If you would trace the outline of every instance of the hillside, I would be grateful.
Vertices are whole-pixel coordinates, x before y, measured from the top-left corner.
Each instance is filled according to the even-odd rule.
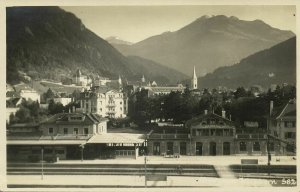
[[[236,88],[240,86],[248,87],[254,85],[260,85],[266,88],[269,88],[271,84],[280,84],[284,83],[295,84],[296,82],[296,37],[294,37],[274,46],[269,49],[264,50],[254,54],[244,59],[239,63],[232,66],[226,67],[222,67],[216,70],[212,73],[198,79],[198,85],[202,88],[211,88],[219,86],[225,86],[229,88]]]
[[[124,78],[134,81],[136,76],[140,77],[144,74],[140,72],[145,62],[141,58],[139,65],[135,65],[126,57],[120,53],[106,41],[96,35],[84,26],[84,24],[73,14],[65,11],[57,7],[9,7],[7,10],[7,82],[13,84],[18,83],[20,79],[19,74],[23,72],[34,79],[46,79],[59,80],[63,77],[72,77],[76,70],[80,69],[84,74],[99,75],[111,78],[116,78],[120,75]],[[161,71],[160,75],[168,81],[172,83],[178,80],[164,73],[165,70],[169,75],[169,70],[164,67],[157,64],[155,70]],[[174,70],[173,71],[180,79],[184,79],[186,76]],[[149,75],[152,79],[151,72],[144,75]],[[151,71],[153,69],[147,68]]]
[[[135,55],[149,59],[175,69],[189,75],[191,75],[194,64],[198,72],[199,77],[218,68],[224,66],[228,66],[238,62],[242,59],[254,53],[265,49],[277,44],[294,36],[291,31],[285,31],[274,28],[259,20],[249,21],[240,20],[235,17],[228,17],[221,15],[209,17],[204,16],[175,32],[166,32],[162,34],[150,37],[132,45],[116,45],[115,47],[122,53],[126,55]]]

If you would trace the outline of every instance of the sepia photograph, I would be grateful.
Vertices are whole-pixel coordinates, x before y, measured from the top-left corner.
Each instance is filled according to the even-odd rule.
[[[152,3],[132,3],[108,4],[63,4],[53,5],[14,3],[5,5],[5,27],[6,89],[6,127],[4,144],[5,152],[6,186],[8,190],[67,190],[77,189],[86,190],[155,190],[164,189],[198,190],[202,188],[218,188],[245,187],[287,189],[297,189],[296,116],[296,65],[297,61],[296,42],[297,27],[296,22],[296,3],[284,4],[240,4],[213,4],[185,3],[181,1]]]

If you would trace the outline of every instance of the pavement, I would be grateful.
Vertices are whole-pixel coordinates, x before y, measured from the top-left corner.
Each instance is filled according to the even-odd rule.
[[[184,176],[168,176],[166,180],[162,181],[147,181],[147,186],[150,187],[228,187],[271,187],[270,179],[244,178],[236,178],[231,170],[230,171],[229,165],[237,164],[241,164],[241,159],[258,159],[258,164],[263,165],[267,165],[267,156],[203,156],[199,157],[191,156],[182,156],[179,158],[167,158],[155,156],[147,156],[147,164],[208,164],[214,166],[220,178]],[[145,177],[142,175],[138,176],[118,175],[44,175],[43,179],[41,179],[41,175],[7,175],[7,184],[12,187],[28,187],[32,186],[39,187],[79,187],[83,188],[90,187],[137,187],[141,188],[145,186]],[[140,164],[144,164],[144,157],[141,156],[136,159],[130,159],[126,158],[122,159],[96,160],[62,160],[55,163],[60,164]],[[296,165],[296,161],[290,156],[277,156],[272,158],[271,165]]]
[[[167,158],[160,156],[147,156],[147,164],[201,164],[218,165],[222,165],[227,166],[235,164],[241,164],[241,159],[258,159],[258,165],[267,165],[267,156],[182,156],[179,158]],[[69,164],[144,164],[144,156],[140,156],[136,159],[124,158],[113,159],[101,160],[82,160],[84,161],[78,160],[61,160],[56,163]],[[297,161],[293,159],[293,156],[273,156],[271,161],[271,165],[296,165]]]
[[[53,185],[51,186],[71,187],[69,186],[78,187],[82,187],[83,184],[86,187],[104,187],[108,186],[121,187],[145,187],[145,176],[123,176],[119,175],[115,176],[107,175],[90,175],[86,176],[80,175],[44,175],[43,180],[42,180],[40,175],[21,176],[19,175],[7,175],[7,181],[8,185],[12,187],[18,186],[24,186],[36,185],[40,187]],[[272,186],[268,180],[254,179],[237,179],[227,178],[223,179],[219,178],[199,177],[168,176],[166,181],[147,181],[147,187],[268,187]]]

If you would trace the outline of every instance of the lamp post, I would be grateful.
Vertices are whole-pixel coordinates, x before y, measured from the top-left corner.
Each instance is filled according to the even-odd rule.
[[[144,169],[145,173],[144,171],[145,177],[145,188],[147,188],[147,158],[148,157],[144,156]]]
[[[267,162],[268,170],[268,174],[270,177],[270,167],[271,155],[269,146],[270,144],[269,139],[271,138],[269,137],[270,131],[271,117],[273,109],[273,101],[270,101],[270,109],[268,118],[267,127],[267,148],[268,164]]]
[[[42,146],[41,151],[41,179],[43,180],[44,173],[43,172],[43,164],[44,160],[43,162],[44,157],[43,159],[44,150]]]
[[[83,155],[84,145],[82,145],[84,144],[80,145],[81,151],[81,161],[83,161]]]

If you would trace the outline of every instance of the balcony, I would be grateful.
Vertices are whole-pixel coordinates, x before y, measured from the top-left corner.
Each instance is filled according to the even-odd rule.
[[[150,139],[189,139],[189,134],[161,134],[155,133],[150,135],[147,137]]]
[[[236,139],[267,139],[267,134],[236,134]]]

